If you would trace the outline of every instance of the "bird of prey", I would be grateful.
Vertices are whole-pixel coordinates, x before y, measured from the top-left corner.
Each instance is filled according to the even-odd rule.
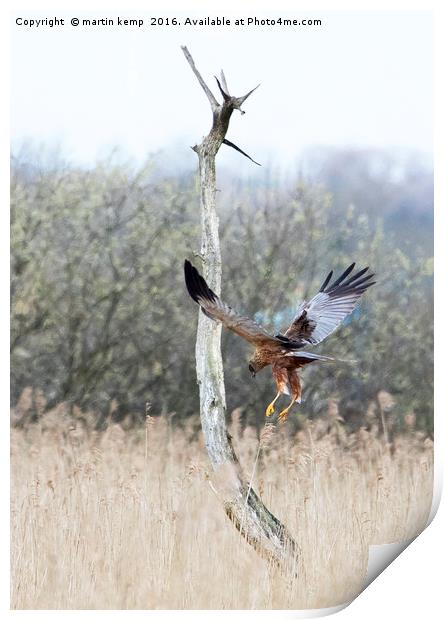
[[[291,396],[291,403],[279,413],[278,419],[284,421],[294,403],[301,402],[301,385],[297,369],[315,361],[334,361],[334,358],[303,351],[306,346],[318,344],[333,332],[354,309],[365,290],[377,282],[373,281],[374,274],[368,274],[368,266],[351,275],[356,263],[353,263],[331,284],[333,270],[329,273],[316,295],[309,301],[304,301],[300,304],[290,325],[283,334],[272,335],[252,319],[240,315],[217,296],[208,286],[205,280],[187,259],[184,264],[185,281],[188,291],[193,300],[198,303],[206,316],[222,324],[243,338],[255,347],[254,353],[249,362],[249,371],[253,376],[268,365],[272,365],[272,372],[278,390],[276,396],[266,409],[267,418],[275,412],[274,404],[282,393]]]

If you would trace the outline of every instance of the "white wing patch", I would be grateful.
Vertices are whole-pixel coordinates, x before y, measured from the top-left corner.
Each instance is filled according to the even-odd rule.
[[[361,270],[354,275],[350,275],[356,263],[352,263],[332,285],[326,288],[333,274],[332,270],[317,294],[308,302],[304,301],[300,304],[292,323],[284,335],[291,340],[299,341],[303,344],[318,344],[338,328],[345,318],[354,310],[364,291],[376,282],[372,280],[374,274],[367,275],[368,267]]]

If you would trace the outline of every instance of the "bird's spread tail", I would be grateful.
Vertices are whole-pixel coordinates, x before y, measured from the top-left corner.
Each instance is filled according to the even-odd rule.
[[[330,362],[353,363],[357,363],[357,360],[346,360],[332,357],[328,356],[320,355],[304,351],[290,351],[292,352],[284,353],[285,357],[295,357],[299,359],[304,360],[308,363],[312,361],[325,361]]]

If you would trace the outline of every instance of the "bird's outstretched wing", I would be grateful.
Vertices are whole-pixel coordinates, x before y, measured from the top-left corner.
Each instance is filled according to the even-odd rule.
[[[318,344],[334,331],[353,310],[365,290],[377,282],[372,281],[374,274],[366,275],[368,266],[349,277],[355,266],[353,262],[334,283],[327,287],[333,274],[331,270],[319,291],[309,302],[304,301],[299,307],[292,323],[285,333],[286,337],[293,341],[308,344]]]
[[[225,327],[231,330],[252,344],[258,346],[266,344],[275,345],[281,345],[284,349],[289,342],[286,337],[274,337],[252,319],[238,315],[233,309],[222,301],[208,286],[205,280],[188,260],[185,260],[184,266],[185,280],[188,291],[193,300],[201,306],[203,312],[211,319],[220,321]]]

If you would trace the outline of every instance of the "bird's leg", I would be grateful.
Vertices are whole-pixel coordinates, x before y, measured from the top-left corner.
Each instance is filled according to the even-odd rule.
[[[264,414],[268,417],[271,416],[274,412],[275,411],[274,404],[279,397],[281,393],[279,391],[273,400],[268,406],[266,410],[266,414]]]
[[[293,396],[293,397],[289,405],[279,413],[278,417],[278,421],[284,422],[286,419],[288,415],[288,413],[290,409],[296,401],[297,400],[297,396]]]

